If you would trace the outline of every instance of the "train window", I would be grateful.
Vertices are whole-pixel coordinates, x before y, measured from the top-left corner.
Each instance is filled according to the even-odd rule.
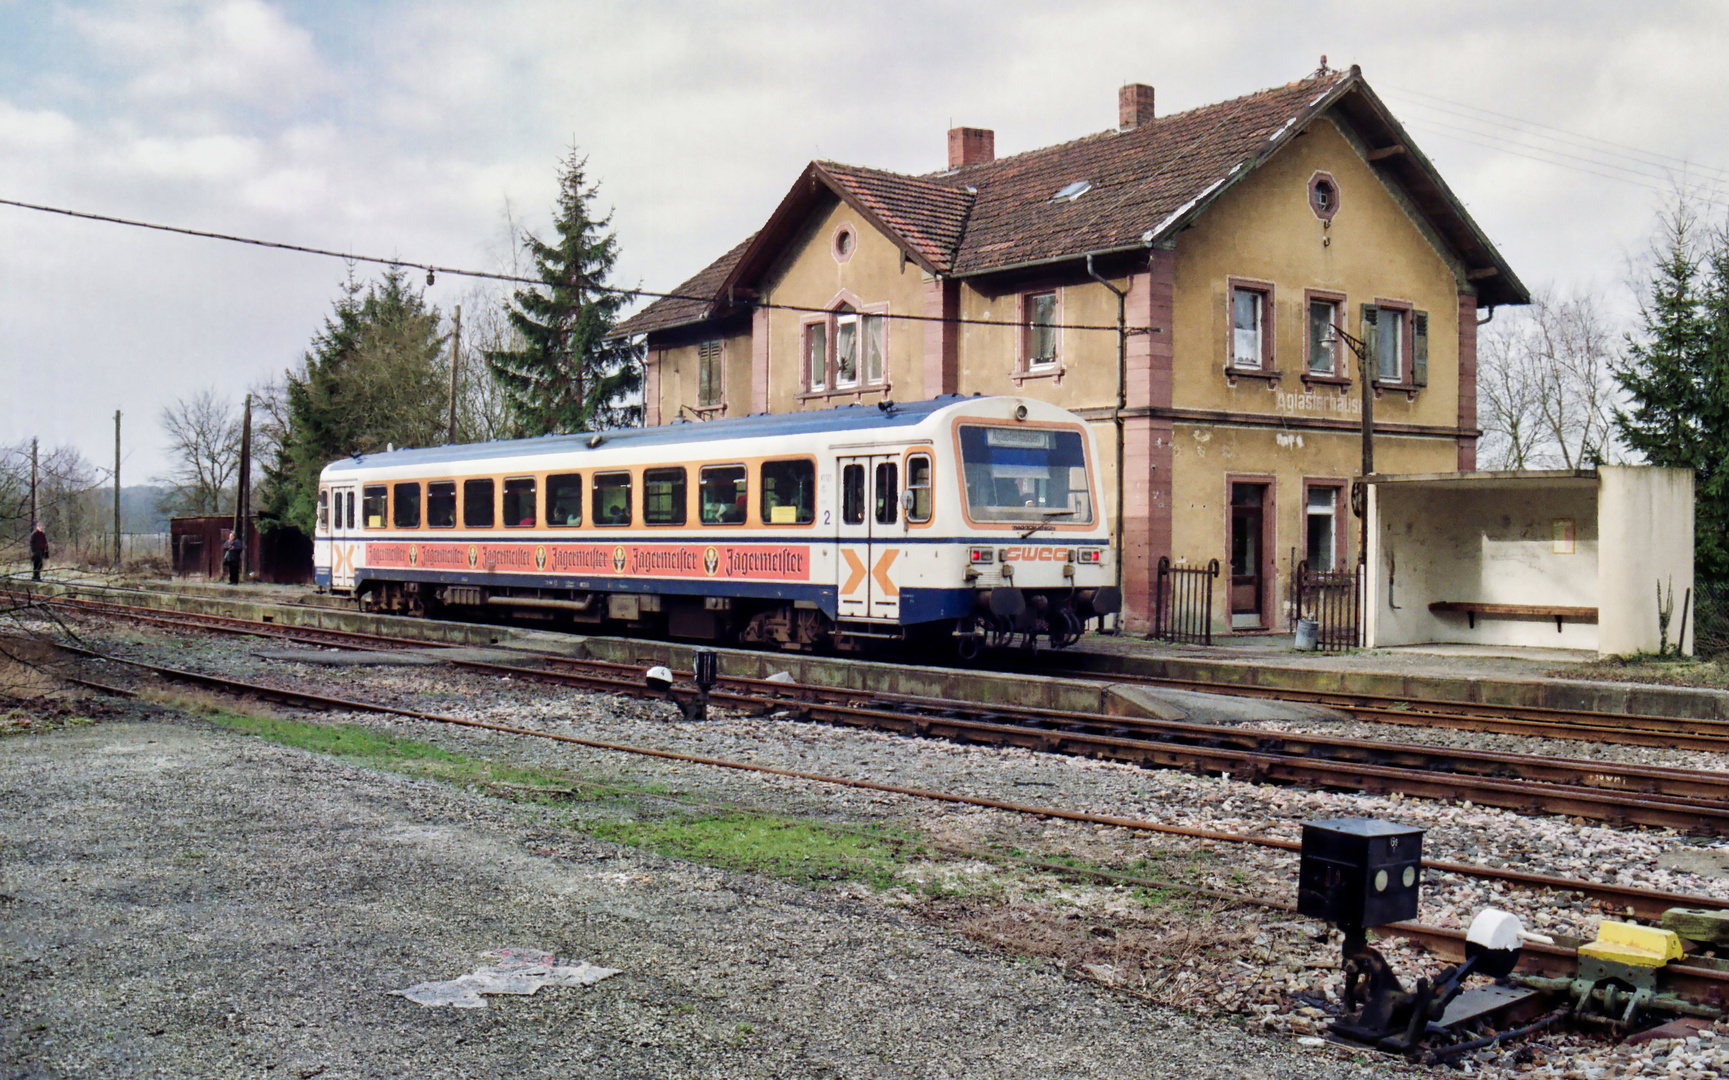
[[[1093,516],[1083,436],[1077,430],[963,425],[959,432],[968,512],[974,521],[1091,523]]]
[[[865,517],[865,467],[861,464],[850,464],[843,467],[842,490],[843,495],[842,520],[844,524],[853,525],[863,524]]]
[[[898,465],[892,462],[878,463],[876,467],[874,517],[878,524],[894,524],[898,519],[899,498],[898,477]]]
[[[388,498],[388,488],[384,485],[368,485],[363,488],[362,517],[365,527],[369,529],[385,528]]]
[[[739,524],[745,522],[747,506],[747,470],[742,466],[710,466],[700,470],[700,485],[701,519],[703,524]]]
[[[438,481],[428,483],[426,514],[428,528],[453,528],[456,523],[456,486],[454,481]]]
[[[808,460],[765,461],[761,467],[761,517],[765,524],[808,524],[814,520],[816,477],[814,463]]]
[[[420,527],[420,485],[416,483],[400,483],[394,485],[393,494],[394,503],[393,520],[395,527],[403,529],[412,529]]]
[[[632,515],[631,498],[631,474],[627,472],[595,473],[593,480],[592,498],[593,502],[592,519],[596,526],[619,526],[631,524]]]
[[[547,479],[546,504],[546,519],[549,526],[579,527],[582,522],[582,476],[578,474],[550,475]]]
[[[346,507],[345,517],[346,519],[346,528],[351,529],[355,528],[355,494],[351,489],[346,495],[345,503]]]
[[[316,527],[318,532],[327,532],[329,528],[329,506],[330,492],[326,489],[320,489],[318,494],[317,517]]]
[[[683,525],[687,517],[687,473],[683,467],[644,469],[644,511],[645,523],[655,525]]]
[[[506,478],[503,488],[503,522],[506,527],[533,527],[536,523],[536,480],[532,477],[519,478]]]
[[[494,524],[494,495],[495,485],[493,479],[472,479],[463,481],[463,524],[465,528],[491,528]]]
[[[931,460],[926,454],[911,455],[907,460],[906,487],[912,496],[906,519],[910,522],[927,523],[932,517],[932,493]]]

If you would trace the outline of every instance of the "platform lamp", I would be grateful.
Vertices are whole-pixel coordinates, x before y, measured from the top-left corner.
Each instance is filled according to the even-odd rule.
[[[1343,341],[1356,356],[1361,385],[1362,405],[1361,437],[1362,447],[1361,481],[1353,484],[1351,494],[1352,511],[1359,519],[1359,589],[1365,608],[1367,603],[1367,558],[1369,531],[1369,520],[1367,514],[1367,483],[1374,470],[1373,441],[1373,403],[1375,383],[1368,356],[1370,346],[1367,340],[1353,336],[1336,321],[1331,324],[1335,342]],[[1358,645],[1362,645],[1367,622],[1366,613],[1359,612]]]

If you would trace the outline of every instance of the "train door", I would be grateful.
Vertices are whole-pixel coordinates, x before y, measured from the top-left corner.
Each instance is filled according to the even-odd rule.
[[[359,556],[361,531],[357,505],[358,495],[356,486],[340,485],[330,487],[330,547],[331,589],[353,589],[355,582],[355,567]]]
[[[839,579],[838,614],[843,618],[899,619],[899,591],[894,582],[896,561],[900,556],[904,533],[901,522],[900,456],[887,454],[841,458],[839,462],[838,567]]]

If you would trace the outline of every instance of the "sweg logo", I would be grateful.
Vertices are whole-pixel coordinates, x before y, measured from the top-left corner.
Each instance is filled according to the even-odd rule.
[[[1068,558],[1068,548],[1045,546],[1027,546],[1025,547],[1009,547],[1004,550],[1003,561],[1049,561],[1066,562]]]

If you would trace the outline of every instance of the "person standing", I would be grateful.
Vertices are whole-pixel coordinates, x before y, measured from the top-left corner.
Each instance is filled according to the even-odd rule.
[[[49,556],[49,547],[46,535],[42,526],[39,522],[34,525],[29,542],[29,549],[32,567],[32,581],[40,581],[42,569]]]
[[[231,586],[239,584],[239,579],[242,557],[242,542],[238,533],[233,533],[225,544],[223,549],[222,564],[228,576],[228,582]]]

